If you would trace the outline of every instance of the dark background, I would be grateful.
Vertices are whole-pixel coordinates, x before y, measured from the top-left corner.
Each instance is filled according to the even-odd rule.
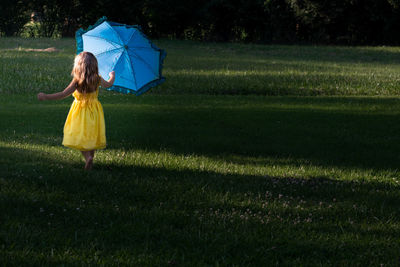
[[[152,38],[169,38],[208,41],[296,44],[302,43],[313,44],[374,45],[400,45],[400,0],[343,0],[339,1],[323,0],[135,0],[131,1],[115,0],[33,0],[29,1],[1,0],[0,5],[0,32],[2,36],[18,36],[25,30],[24,25],[31,20],[32,11],[36,14],[35,19],[40,22],[40,26],[32,36],[41,37],[51,37],[55,35],[65,37],[72,37],[77,29],[81,27],[85,28],[94,23],[103,16],[107,16],[110,20],[127,24],[136,24],[141,26],[144,32]]]

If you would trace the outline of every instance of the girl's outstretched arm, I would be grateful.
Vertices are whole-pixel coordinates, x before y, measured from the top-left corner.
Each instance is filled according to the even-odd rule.
[[[37,96],[38,100],[42,101],[45,100],[57,100],[62,99],[72,94],[75,90],[75,84],[72,80],[71,83],[62,91],[57,93],[51,94],[39,93]]]
[[[104,80],[101,76],[101,87],[106,88],[108,88],[112,86],[115,80],[115,72],[113,71],[109,73],[109,77],[110,77],[108,81]]]

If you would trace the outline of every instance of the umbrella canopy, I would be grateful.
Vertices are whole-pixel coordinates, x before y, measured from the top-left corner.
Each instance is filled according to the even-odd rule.
[[[103,17],[93,25],[86,30],[80,29],[76,32],[77,50],[77,54],[83,51],[91,52],[95,55],[98,61],[99,73],[103,78],[107,79],[109,72],[115,71],[116,76],[114,85],[107,89],[125,93],[132,93],[136,95],[140,95],[155,86],[165,81],[165,79],[162,75],[162,69],[163,61],[166,55],[165,51],[156,47],[141,31],[139,26],[128,25],[107,21],[107,18]]]

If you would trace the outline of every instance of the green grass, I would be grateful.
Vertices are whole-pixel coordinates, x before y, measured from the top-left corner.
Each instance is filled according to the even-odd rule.
[[[217,44],[160,40],[155,43],[168,52],[163,73],[168,79],[166,83],[150,92],[154,94],[189,94],[278,95],[310,96],[319,95],[362,95],[369,96],[384,95],[388,96],[399,95],[398,84],[400,80],[400,47],[350,47],[276,46],[233,44]],[[1,86],[0,90],[8,93],[37,92],[42,90],[55,91],[69,83],[75,48],[75,41],[71,39],[54,40],[50,39],[21,39],[3,38],[0,42],[1,63],[0,74]],[[55,47],[59,49],[57,53],[29,52],[23,50],[29,48],[46,48]]]
[[[398,48],[366,47],[315,47],[242,45],[238,44],[209,44],[161,40],[156,43],[168,52],[164,72],[167,82],[141,97],[104,92],[99,96],[105,111],[108,148],[96,154],[94,170],[90,172],[83,171],[83,160],[78,152],[61,146],[63,126],[72,98],[54,102],[38,102],[34,95],[39,91],[59,91],[69,82],[74,50],[73,40],[52,40],[0,39],[0,127],[0,261],[4,266],[80,265],[165,266],[346,266],[350,265],[397,266],[400,259],[400,180],[399,176],[400,126],[400,99],[396,95]],[[45,48],[51,46],[57,47],[60,51],[53,53],[23,51],[27,48]]]

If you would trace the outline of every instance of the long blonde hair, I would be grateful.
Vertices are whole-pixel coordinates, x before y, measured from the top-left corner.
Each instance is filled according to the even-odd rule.
[[[75,84],[77,90],[81,93],[87,93],[94,92],[97,88],[100,82],[100,77],[98,73],[98,63],[96,57],[92,53],[88,52],[82,52],[76,56],[74,62],[74,66],[71,73],[73,77],[73,81]]]

